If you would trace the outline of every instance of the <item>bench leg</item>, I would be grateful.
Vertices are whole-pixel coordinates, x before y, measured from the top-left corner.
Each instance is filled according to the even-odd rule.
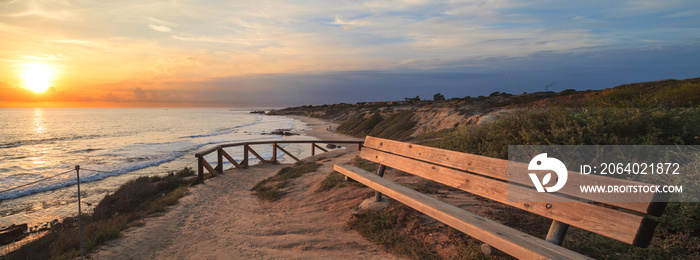
[[[377,174],[379,177],[383,177],[386,166],[382,165],[381,164],[378,170]],[[375,193],[376,201],[378,202],[382,201],[382,193],[375,191]]]
[[[560,246],[562,245],[567,231],[568,231],[569,225],[558,221],[553,220],[547,235],[546,240],[546,241]]]
[[[508,255],[499,250],[489,245],[484,243],[485,244],[482,244],[480,248],[481,250],[484,255],[495,256],[504,256]]]

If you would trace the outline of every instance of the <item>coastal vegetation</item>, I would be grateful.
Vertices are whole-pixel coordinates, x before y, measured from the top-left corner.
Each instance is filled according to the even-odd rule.
[[[83,251],[87,252],[108,240],[119,237],[121,231],[130,227],[144,225],[143,219],[165,210],[169,205],[173,205],[188,192],[186,177],[194,174],[191,168],[185,167],[183,170],[171,173],[165,176],[142,176],[129,181],[121,186],[113,193],[106,196],[95,208],[94,213],[82,214],[83,235]],[[56,225],[43,236],[24,245],[6,256],[7,259],[71,259],[80,256],[80,230],[77,216],[65,219]]]
[[[687,108],[658,108],[618,109],[598,108],[574,109],[557,107],[546,109],[529,109],[519,110],[492,123],[483,125],[469,125],[438,133],[434,133],[428,145],[440,148],[506,159],[508,152],[508,145],[585,145],[589,144],[612,145],[666,145],[670,144],[685,145],[700,145],[700,109],[691,107]],[[649,248],[639,248],[592,233],[574,229],[570,231],[564,246],[579,252],[585,252],[591,257],[604,259],[629,258],[662,258],[675,255],[679,259],[700,257],[700,228],[697,224],[700,219],[700,203],[670,203],[666,210]],[[520,210],[512,209],[501,213],[501,218],[537,220],[535,225],[547,226],[550,220]]]
[[[259,182],[249,190],[253,191],[256,196],[261,199],[273,202],[278,200],[286,193],[282,190],[288,185],[291,180],[302,176],[303,174],[315,171],[322,165],[312,161],[300,161],[291,166],[280,169],[274,176],[265,179]]]
[[[430,133],[417,137],[413,141],[429,146],[498,158],[507,159],[509,145],[700,145],[700,78],[681,81],[672,80],[624,85],[600,91],[582,91],[566,90],[559,93],[545,92],[513,96],[499,93],[490,96],[503,98],[485,105],[489,107],[509,110],[492,122],[480,124],[467,124]],[[596,258],[607,259],[661,259],[665,258],[682,259],[700,258],[700,203],[670,203],[663,216],[657,219],[660,223],[649,248],[639,248],[589,232],[571,228],[563,246]],[[425,258],[432,252],[423,245],[419,238],[432,231],[417,232],[411,221],[419,221],[417,217],[407,218],[413,210],[406,207],[394,206],[378,212],[366,212],[348,221],[348,225],[370,240],[386,246],[390,251],[415,259]],[[506,207],[493,213],[491,217],[523,231],[542,237],[551,220],[510,207]],[[387,132],[380,123],[386,120],[377,113],[368,116],[357,116],[344,122],[343,132],[360,137]],[[472,252],[478,252],[477,241],[463,236],[458,240],[466,249],[459,258],[484,258]],[[408,135],[384,135],[378,137],[400,140],[406,140]],[[422,189],[420,185],[414,185],[413,189]],[[415,247],[426,249],[414,251]],[[401,132],[412,132],[403,128]]]
[[[417,223],[420,222],[419,215],[420,213],[402,204],[394,204],[387,208],[379,211],[366,210],[360,213],[357,217],[351,218],[348,222],[348,226],[353,229],[372,242],[382,245],[394,254],[406,256],[412,259],[434,259],[438,257],[434,250],[412,231],[408,226],[418,227]]]
[[[412,129],[416,125],[416,121],[412,120],[415,111],[406,110],[391,115],[386,118],[382,117],[379,113],[374,113],[366,117],[361,114],[345,121],[338,127],[337,131],[341,133],[361,137],[367,136],[367,135],[384,138],[400,140],[406,138],[413,133]]]
[[[594,108],[559,108],[534,108],[517,110],[491,123],[483,125],[466,125],[440,132],[430,134],[428,145],[445,149],[499,158],[507,159],[508,145],[673,145],[700,145],[700,108],[651,108],[629,109]]]
[[[315,191],[320,192],[332,189],[336,187],[344,187],[350,185],[358,187],[365,187],[365,185],[355,181],[345,181],[345,176],[334,170],[325,177],[321,182],[319,188]],[[377,164],[363,159],[356,156],[350,163],[352,165],[360,168],[367,171],[372,172],[376,172],[378,168]]]

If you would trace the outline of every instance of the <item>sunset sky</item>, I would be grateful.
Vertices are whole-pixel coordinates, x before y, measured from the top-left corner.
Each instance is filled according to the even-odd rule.
[[[600,89],[633,82],[700,77],[700,1],[659,0],[603,1],[469,1],[178,1],[125,0],[121,1],[61,0],[46,1],[0,0],[0,106],[218,106],[259,107],[392,100],[419,95],[426,99],[441,91],[447,98],[484,95],[497,91],[513,93],[571,89]]]

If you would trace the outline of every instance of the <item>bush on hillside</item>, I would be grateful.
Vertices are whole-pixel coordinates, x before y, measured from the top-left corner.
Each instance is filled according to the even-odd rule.
[[[700,108],[690,108],[659,109],[655,108],[629,109],[608,109],[600,108],[578,109],[553,108],[551,109],[528,109],[516,111],[509,115],[487,125],[470,125],[443,132],[439,139],[428,144],[440,148],[506,159],[509,145],[673,145],[696,145],[700,143]]]

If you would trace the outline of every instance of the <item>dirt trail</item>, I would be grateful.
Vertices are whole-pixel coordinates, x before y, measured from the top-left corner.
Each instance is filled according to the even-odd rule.
[[[350,209],[372,193],[344,188],[321,192],[316,192],[318,185],[332,170],[333,164],[344,164],[356,156],[357,152],[338,151],[320,155],[326,157],[333,155],[338,157],[319,160],[324,165],[315,172],[293,180],[287,189],[288,194],[276,202],[267,202],[254,197],[249,190],[258,182],[274,174],[286,165],[263,164],[229,171],[192,188],[188,194],[161,216],[146,219],[144,226],[131,228],[124,232],[122,237],[107,243],[91,253],[88,258],[97,259],[191,259],[280,258],[291,259],[308,258],[340,259],[353,258],[396,259],[380,246],[370,243],[352,230],[347,230],[345,223],[350,216]]]

